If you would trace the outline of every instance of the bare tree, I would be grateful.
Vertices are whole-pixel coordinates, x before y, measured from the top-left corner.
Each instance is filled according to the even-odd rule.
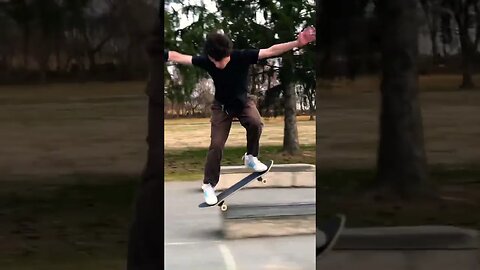
[[[476,49],[475,45],[478,41],[473,41],[469,33],[469,30],[474,21],[473,11],[478,8],[479,0],[444,0],[444,6],[450,10],[458,26],[460,38],[462,59],[463,79],[460,88],[466,89],[470,89],[475,87],[472,76],[474,62]],[[480,35],[477,31],[477,37]]]

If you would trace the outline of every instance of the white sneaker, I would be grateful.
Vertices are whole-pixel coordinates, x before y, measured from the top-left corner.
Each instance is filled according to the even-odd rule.
[[[205,201],[207,204],[212,205],[216,204],[218,201],[218,200],[216,196],[214,188],[209,184],[203,184],[202,187],[203,192],[204,190],[204,195]]]
[[[258,160],[258,158],[251,155],[247,155],[245,152],[245,155],[241,158],[244,159],[244,163],[247,168],[252,169],[256,172],[261,172],[266,171],[268,167],[264,164]]]

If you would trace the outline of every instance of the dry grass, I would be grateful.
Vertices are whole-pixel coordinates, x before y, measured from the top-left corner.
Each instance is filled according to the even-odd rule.
[[[374,167],[375,163],[378,136],[380,96],[378,90],[378,81],[371,78],[352,83],[338,85],[333,89],[328,89],[320,92],[317,116],[318,125],[316,135],[318,139],[317,149],[319,165],[324,168]],[[480,152],[477,147],[480,143],[480,90],[462,91],[455,88],[459,81],[459,76],[454,80],[451,75],[446,77],[426,78],[420,78],[421,99],[425,144],[429,164],[443,165],[480,164]],[[423,91],[437,86],[450,87],[451,91]]]
[[[208,148],[210,141],[210,124],[209,119],[181,119],[177,120],[165,120],[165,150],[175,149],[202,148]],[[284,121],[282,116],[277,118],[263,118],[264,126],[260,143],[263,145],[283,145],[283,133]],[[310,121],[308,117],[302,116],[297,118],[297,128],[299,136],[299,143],[309,145],[315,144],[315,121]],[[234,122],[227,142],[226,147],[246,146],[246,132],[239,122]]]
[[[0,175],[26,174],[31,175],[55,175],[81,172],[102,173],[114,172],[119,173],[131,173],[141,171],[145,158],[146,146],[145,142],[146,126],[146,100],[142,89],[145,83],[105,84],[85,84],[59,85],[35,87],[31,86],[3,87],[0,91],[0,146],[2,153],[0,157]]]

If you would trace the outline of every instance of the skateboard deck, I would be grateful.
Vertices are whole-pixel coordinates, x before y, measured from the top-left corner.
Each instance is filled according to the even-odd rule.
[[[317,233],[316,237],[317,241],[316,246],[316,256],[317,260],[327,253],[335,244],[344,227],[346,219],[344,215],[339,214],[324,223],[317,226]],[[325,239],[325,241],[321,241],[321,239]],[[323,233],[324,237],[321,237]]]
[[[266,182],[262,177],[264,175],[269,172],[273,164],[273,160],[271,160],[266,164],[268,169],[262,172],[254,172],[250,174],[216,196],[218,200],[216,204],[210,205],[205,202],[199,204],[199,208],[203,208],[215,206],[219,206],[223,212],[227,210],[227,206],[225,203],[225,199],[232,195],[239,190],[251,182],[256,179],[263,182],[263,183],[267,183]]]

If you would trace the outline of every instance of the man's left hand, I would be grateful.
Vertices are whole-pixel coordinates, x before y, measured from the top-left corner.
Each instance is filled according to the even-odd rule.
[[[307,45],[307,44],[316,40],[316,29],[313,27],[308,27],[302,31],[298,36],[297,40],[299,44],[300,47]]]

